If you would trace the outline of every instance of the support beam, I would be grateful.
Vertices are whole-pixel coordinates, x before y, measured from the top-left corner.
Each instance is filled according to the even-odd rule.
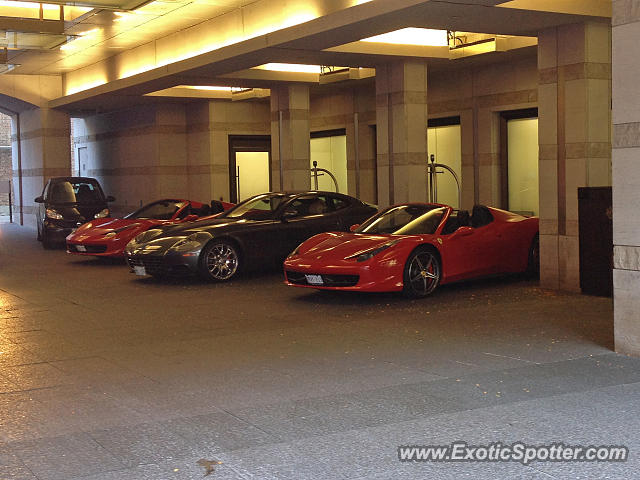
[[[427,61],[409,60],[389,63],[376,67],[376,101],[378,192],[378,201],[381,206],[404,202],[419,202],[427,200],[426,172],[427,150]]]

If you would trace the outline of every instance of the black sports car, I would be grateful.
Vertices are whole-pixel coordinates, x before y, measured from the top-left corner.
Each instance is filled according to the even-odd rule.
[[[282,261],[303,241],[316,234],[328,231],[347,231],[352,224],[360,223],[378,211],[375,207],[349,196],[331,192],[310,191],[304,192],[265,193],[248,199],[214,219],[152,229],[137,236],[126,247],[125,256],[130,267],[137,275],[155,275],[199,273],[211,281],[227,281],[244,269],[282,265]]]

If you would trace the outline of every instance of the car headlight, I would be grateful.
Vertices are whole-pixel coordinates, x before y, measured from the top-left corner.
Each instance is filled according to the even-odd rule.
[[[371,258],[385,250],[397,244],[399,240],[388,242],[380,246],[375,248],[352,256],[346,257],[346,259],[354,259],[358,262],[363,262]]]
[[[189,235],[185,237],[178,237],[178,241],[169,249],[171,250],[182,251],[191,251],[196,250],[206,243],[206,242],[212,238],[210,234],[206,232],[197,232]]]
[[[137,235],[130,243],[138,244],[146,242],[154,238],[163,232],[161,231],[163,230],[155,228],[157,229],[150,229]]]
[[[99,218],[103,218],[108,217],[110,213],[108,208],[106,208],[102,210],[94,215],[94,218],[98,219]]]
[[[58,212],[54,209],[50,208],[46,208],[46,217],[52,219],[60,220],[63,219],[63,215]]]

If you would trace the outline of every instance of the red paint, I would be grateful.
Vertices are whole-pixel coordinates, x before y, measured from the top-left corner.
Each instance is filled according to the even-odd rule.
[[[353,286],[322,286],[293,284],[287,279],[287,285],[321,289],[381,292],[402,290],[405,264],[410,254],[418,247],[431,246],[440,253],[442,273],[440,284],[495,274],[524,272],[527,268],[530,247],[538,229],[538,218],[521,216],[504,210],[489,208],[494,221],[479,228],[463,227],[448,235],[442,235],[443,228],[453,209],[447,206],[440,224],[433,235],[405,235],[332,232],[319,234],[302,243],[295,254],[290,256],[284,263],[284,270],[305,274],[330,275],[359,275],[359,282]],[[367,260],[361,263],[350,257],[383,245],[394,240],[399,240],[396,244]]]
[[[198,217],[190,215],[183,219],[179,219],[186,208],[199,209],[203,207],[203,203],[187,200],[177,200],[186,202],[169,220],[145,219],[124,219],[104,218],[91,221],[81,226],[66,238],[67,246],[67,252],[76,255],[114,257],[122,257],[126,245],[137,235],[147,230],[160,225],[166,225],[172,223],[183,223],[189,221],[210,219],[217,215]],[[71,251],[70,246],[81,245],[88,249],[92,247],[106,247],[105,251],[98,253],[89,251],[85,252]],[[221,202],[226,211],[235,204]],[[126,227],[130,228],[115,232]]]

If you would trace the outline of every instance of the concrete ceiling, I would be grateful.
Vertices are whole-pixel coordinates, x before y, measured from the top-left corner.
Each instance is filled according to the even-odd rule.
[[[362,44],[361,39],[407,27],[413,27],[516,36],[536,36],[539,31],[561,25],[589,21],[609,21],[610,1],[606,0],[449,0],[374,0],[348,8],[339,8],[304,23],[283,28],[183,59],[121,78],[111,78],[97,86],[53,100],[51,106],[79,114],[84,111],[103,110],[133,103],[158,101],[142,95],[180,85],[223,85],[268,88],[276,81],[300,81],[295,76],[259,74],[252,67],[270,62],[297,63],[359,67],[372,67],[400,56],[429,58],[433,68],[448,68],[459,62],[427,48],[389,46],[381,44]],[[110,75],[119,59],[129,50],[144,48],[165,38],[179,39],[206,22],[211,23],[235,11],[256,7],[261,1],[237,0],[168,0],[152,2],[130,14],[116,11],[125,7],[114,0],[103,0],[109,4],[93,10],[66,24],[66,34],[80,34],[89,27],[100,32],[100,36],[79,51],[68,49],[9,51],[9,62],[21,63],[20,67],[9,73],[56,74],[71,78],[79,71],[101,68]],[[324,5],[336,5],[341,0],[316,0]],[[85,38],[78,37],[77,44],[81,45]]]

